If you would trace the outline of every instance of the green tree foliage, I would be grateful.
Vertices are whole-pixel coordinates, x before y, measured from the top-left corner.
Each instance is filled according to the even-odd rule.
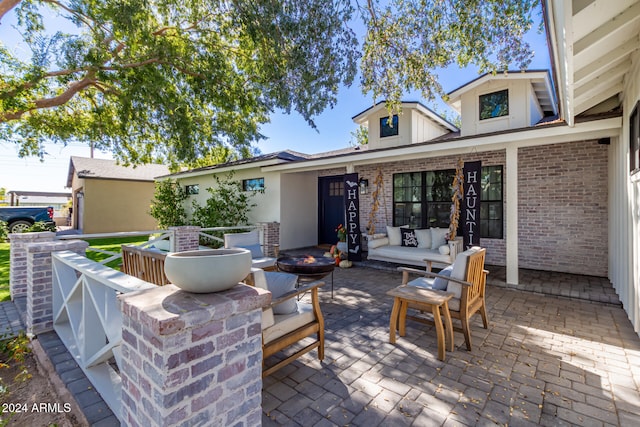
[[[368,145],[368,128],[364,126],[360,125],[356,130],[351,132],[351,139],[349,142],[350,146],[356,147],[362,145]]]
[[[362,88],[365,93],[372,93],[375,99],[386,99],[390,114],[399,111],[402,93],[420,90],[424,99],[433,100],[436,95],[446,97],[436,72],[453,64],[463,67],[476,65],[480,73],[506,71],[511,65],[524,70],[531,61],[533,53],[530,46],[523,39],[524,34],[531,29],[534,23],[533,15],[539,6],[539,0],[389,0],[385,6],[381,6],[374,0],[368,0],[363,9],[363,15],[367,28],[362,61]]]
[[[199,205],[195,200],[193,203],[193,223],[205,228],[208,227],[223,227],[243,225],[248,225],[248,215],[251,209],[257,205],[251,202],[251,198],[257,193],[253,191],[248,192],[242,191],[241,183],[233,179],[233,171],[225,177],[221,178],[214,175],[215,183],[215,187],[206,188],[210,195],[204,206]]]
[[[154,198],[151,205],[149,213],[152,217],[158,221],[158,225],[162,230],[172,226],[177,226],[186,225],[187,221],[187,215],[183,203],[188,197],[184,189],[174,180],[168,179],[155,182],[155,189]]]
[[[313,127],[313,117],[335,104],[339,85],[350,85],[356,73],[358,52],[355,34],[348,26],[353,9],[348,0],[191,1],[159,0],[0,0],[0,20],[14,9],[27,58],[0,43],[0,138],[20,145],[20,155],[43,155],[42,143],[46,141],[65,143],[71,140],[94,144],[97,149],[112,151],[117,160],[135,164],[168,159],[171,163],[188,162],[208,153],[212,147],[225,145],[242,152],[260,138],[259,125],[265,123],[273,110],[296,111]]]

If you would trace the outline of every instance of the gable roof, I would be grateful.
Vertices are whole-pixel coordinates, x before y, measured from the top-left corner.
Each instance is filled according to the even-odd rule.
[[[545,70],[531,70],[521,71],[518,70],[495,74],[486,73],[448,93],[449,99],[448,104],[460,114],[461,108],[461,95],[491,80],[510,80],[525,79],[530,80],[539,104],[546,115],[554,115],[558,113],[555,92],[553,88],[549,71]]]
[[[265,165],[271,165],[291,162],[308,159],[313,156],[290,150],[285,150],[234,161],[187,170],[171,174],[167,174],[156,176],[156,178],[179,177],[184,177],[203,174],[209,171],[231,168],[237,168],[246,165],[247,167],[258,166],[253,164],[262,163]]]
[[[78,178],[89,179],[103,179],[153,182],[155,177],[168,174],[169,170],[166,165],[155,164],[139,165],[135,167],[131,166],[125,166],[117,164],[115,160],[88,158],[72,156],[70,160],[66,187],[72,187],[73,174],[77,174]]]
[[[411,108],[415,109],[434,123],[452,132],[455,132],[459,130],[457,127],[448,121],[420,102],[416,101],[403,101],[401,104],[402,108]],[[386,101],[380,101],[373,106],[368,108],[351,118],[356,123],[362,125],[370,115],[386,108]]]

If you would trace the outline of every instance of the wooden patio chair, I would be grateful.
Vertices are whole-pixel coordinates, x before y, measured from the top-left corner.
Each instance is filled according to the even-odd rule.
[[[484,264],[486,249],[474,247],[458,254],[452,266],[450,276],[443,275],[412,268],[400,267],[398,270],[403,272],[402,285],[417,286],[425,288],[431,288],[437,278],[447,281],[445,290],[432,289],[433,293],[452,293],[453,297],[448,304],[451,317],[459,320],[461,326],[454,326],[453,329],[464,334],[467,350],[472,351],[469,319],[478,312],[481,316],[484,328],[487,329],[489,324],[486,310],[485,295],[486,278],[488,271],[484,269]],[[431,324],[430,320],[414,316],[406,316],[414,320]],[[409,273],[423,276],[409,282]],[[420,309],[419,306],[409,304],[409,308]]]
[[[263,309],[262,321],[263,359],[263,378],[271,374],[312,350],[317,349],[319,361],[324,359],[324,320],[319,303],[318,288],[325,284],[319,281],[302,285],[296,288],[297,276],[289,273],[277,272],[266,272],[261,269],[252,268],[252,282],[257,287],[268,290],[273,293],[271,305]],[[289,353],[285,358],[270,366],[266,366],[267,359],[279,352],[300,343],[306,339],[304,343],[300,344],[293,353]],[[311,292],[311,304],[299,301],[297,297],[307,292]]]

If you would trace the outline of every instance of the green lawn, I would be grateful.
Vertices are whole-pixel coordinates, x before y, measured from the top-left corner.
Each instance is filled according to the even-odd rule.
[[[0,243],[0,301],[6,301],[10,299],[9,280],[10,258],[10,243]],[[148,240],[148,236],[135,236],[131,237],[110,239],[94,239],[88,240],[90,246],[99,248],[103,250],[115,251],[119,252],[122,244],[138,244]],[[88,258],[98,261],[108,258],[108,255],[88,250],[87,255]],[[121,262],[119,259],[109,263],[108,267],[117,268]]]
[[[5,301],[10,299],[9,284],[10,254],[10,243],[0,243],[0,301]]]

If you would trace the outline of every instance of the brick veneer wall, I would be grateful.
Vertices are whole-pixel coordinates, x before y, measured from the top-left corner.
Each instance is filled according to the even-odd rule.
[[[121,295],[118,299],[123,316],[122,371],[122,423],[127,426],[175,426],[179,425],[256,426],[261,424],[262,354],[261,321],[262,308],[271,302],[271,294],[267,291],[245,285],[238,285],[228,291],[209,294],[193,294],[182,292],[172,284],[150,290]]]
[[[54,241],[55,233],[51,232],[38,232],[36,233],[21,233],[9,234],[10,246],[10,293],[12,300],[17,297],[26,296],[27,292],[27,252],[26,248],[28,244]]]
[[[173,231],[172,241],[171,244],[173,252],[181,252],[185,251],[198,250],[199,246],[199,234],[202,227],[196,226],[177,226],[168,228]]]
[[[600,276],[606,277],[608,273],[608,145],[599,145],[596,141],[582,141],[539,147],[521,148],[518,153],[519,223],[519,267]]]
[[[63,251],[72,251],[84,256],[89,243],[79,240],[57,241],[31,243],[26,245],[27,258],[26,327],[28,333],[36,335],[53,329],[53,308],[52,304],[53,288],[52,252]]]
[[[366,235],[373,202],[372,194],[375,189],[375,180],[380,168],[383,176],[383,184],[379,199],[380,205],[376,213],[374,223],[376,233],[386,233],[386,225],[393,225],[393,174],[398,173],[428,171],[448,169],[455,169],[459,156],[447,156],[443,157],[418,159],[375,165],[360,166],[355,168],[360,178],[368,179],[369,185],[368,193],[360,196],[360,220],[362,233]],[[486,264],[505,265],[506,254],[505,247],[505,239],[481,239],[481,245],[487,248]],[[483,166],[505,165],[505,151],[493,151],[482,153],[475,153],[462,156],[463,161],[482,161]],[[506,213],[506,190],[504,196],[504,209]],[[506,175],[506,168],[502,171]]]
[[[279,248],[280,240],[280,223],[276,222],[262,222],[256,224],[262,228],[263,237],[263,241],[265,256],[274,257],[276,256],[277,248]]]

